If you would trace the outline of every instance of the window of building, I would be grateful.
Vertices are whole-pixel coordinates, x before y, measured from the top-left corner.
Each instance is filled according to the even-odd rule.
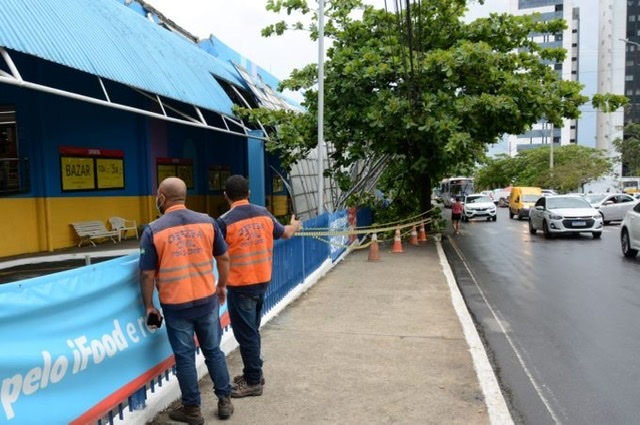
[[[17,132],[15,107],[7,105],[0,105],[0,196],[5,195],[29,191],[29,180],[28,159],[20,158],[19,151],[19,145]]]

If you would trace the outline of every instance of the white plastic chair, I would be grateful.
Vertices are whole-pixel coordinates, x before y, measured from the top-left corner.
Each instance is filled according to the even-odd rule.
[[[112,217],[108,220],[111,226],[112,230],[118,230],[118,240],[121,241],[123,234],[126,241],[128,233],[131,230],[135,231],[136,239],[139,239],[138,228],[137,224],[135,220],[127,220],[121,217]]]

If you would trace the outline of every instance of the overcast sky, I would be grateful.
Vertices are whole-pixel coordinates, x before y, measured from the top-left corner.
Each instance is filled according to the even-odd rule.
[[[265,38],[260,35],[261,28],[287,17],[266,11],[266,0],[146,0],[179,25],[200,38],[208,38],[211,33],[241,54],[259,65],[280,79],[286,78],[294,68],[300,68],[317,60],[318,56],[317,45],[309,40],[308,33],[304,31],[290,31],[281,36]],[[509,11],[509,0],[488,0],[484,6],[471,6],[470,17],[486,15],[491,11],[504,12]],[[385,0],[364,0],[368,3],[381,8],[385,8]],[[387,0],[388,9],[394,10],[395,0]]]
[[[285,35],[265,38],[259,34],[262,28],[283,18],[265,9],[266,0],[146,0],[179,25],[200,38],[207,38],[212,34],[241,54],[280,79],[287,78],[292,70],[317,61],[318,56],[317,45],[309,40],[308,33],[301,31],[288,31]],[[597,24],[598,0],[574,0],[574,6],[580,7],[581,23],[580,80],[585,85],[584,94],[591,96],[596,91],[597,71]],[[589,105],[585,105],[579,128],[579,143],[589,146],[595,146],[595,113]],[[487,15],[491,12],[504,12],[515,13],[510,8],[510,0],[486,0],[484,5],[470,4],[469,19]],[[385,7],[385,0],[367,0],[367,2],[381,8]],[[387,0],[388,9],[394,10],[395,0]],[[497,146],[497,152],[503,149]]]

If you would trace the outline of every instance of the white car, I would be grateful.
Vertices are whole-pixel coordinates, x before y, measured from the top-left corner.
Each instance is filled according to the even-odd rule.
[[[539,198],[529,213],[529,230],[531,234],[535,234],[538,230],[542,230],[546,238],[553,238],[554,234],[591,232],[594,239],[601,238],[603,227],[603,222],[601,214],[583,198],[578,196],[560,195],[551,195]]]
[[[510,193],[511,191],[511,187],[506,187],[508,188],[500,189],[494,189],[494,195],[493,197],[494,203],[500,207],[508,207]]]
[[[497,215],[496,206],[490,197],[481,193],[473,194],[465,196],[462,217],[461,217],[463,221],[468,221],[475,218],[484,218],[488,221],[497,221]]]
[[[638,201],[638,199],[634,199],[631,195],[620,193],[605,193],[601,194],[587,194],[583,197],[588,200],[591,205],[599,211],[603,218],[604,225],[608,224],[612,221],[618,221],[623,219],[627,211],[633,208]]]
[[[620,234],[620,239],[623,255],[630,258],[635,257],[640,249],[640,203],[636,203],[634,207],[626,213],[621,225]]]
[[[481,192],[480,193],[487,196],[491,199],[491,201],[495,203],[494,198],[494,192],[490,190],[486,190]]]

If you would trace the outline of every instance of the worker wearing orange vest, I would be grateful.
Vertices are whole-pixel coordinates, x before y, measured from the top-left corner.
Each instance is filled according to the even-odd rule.
[[[180,179],[171,177],[162,181],[157,191],[156,205],[162,216],[148,225],[143,232],[140,244],[140,286],[148,326],[153,329],[162,326],[162,315],[153,302],[154,289],[157,288],[166,324],[167,334],[176,361],[176,373],[182,395],[182,406],[170,412],[169,417],[174,420],[191,424],[205,424],[200,408],[201,400],[195,361],[196,349],[194,334],[197,338],[218,400],[218,415],[221,420],[230,417],[234,409],[230,399],[231,385],[225,355],[220,348],[222,333],[219,316],[219,306],[225,302],[229,267],[229,256],[226,243],[215,221],[207,215],[189,210],[185,205],[187,191],[186,184]],[[214,256],[218,270],[218,281],[216,286],[213,265]]]
[[[263,393],[264,379],[262,369],[260,327],[264,296],[271,278],[272,267],[273,244],[275,239],[290,239],[301,227],[301,223],[292,215],[289,225],[283,226],[266,208],[249,203],[249,188],[247,180],[243,176],[233,175],[225,183],[225,197],[232,208],[218,219],[218,224],[229,247],[230,271],[228,282],[228,311],[233,332],[239,346],[243,364],[243,374],[233,378],[231,397],[237,398],[249,396],[259,396]]]

